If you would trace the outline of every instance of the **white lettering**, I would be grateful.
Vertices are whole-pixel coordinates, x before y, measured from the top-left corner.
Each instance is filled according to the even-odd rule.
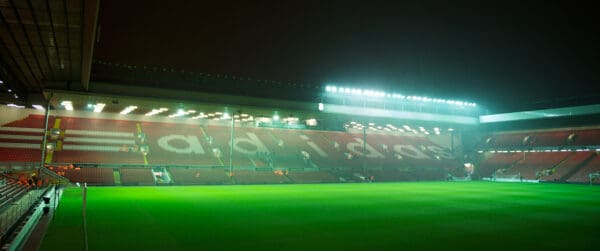
[[[404,156],[405,156],[417,159],[429,159],[431,158],[419,150],[414,146],[410,145],[394,145],[394,151]]]
[[[197,137],[196,136],[174,135],[168,135],[160,138],[157,143],[163,149],[170,152],[174,152],[180,154],[204,154],[205,152]],[[170,142],[176,140],[182,141],[187,143],[186,147],[181,148],[173,146]]]
[[[356,138],[354,140],[358,142],[352,142],[347,144],[347,149],[352,152],[358,155],[363,155],[362,149],[363,149],[364,142],[362,139]],[[386,157],[368,144],[366,144],[366,151],[365,149],[366,154],[365,157],[370,158],[384,158]]]
[[[258,152],[262,152],[269,153],[269,150],[267,148],[254,133],[246,133],[248,137],[249,138],[235,138],[234,143],[234,150],[241,153],[246,154],[250,154],[252,155],[257,153]],[[242,143],[248,144],[254,146],[255,149],[246,149],[239,145]]]
[[[449,159],[453,159],[455,158],[448,150],[441,147],[435,146],[427,146],[427,149],[432,152],[434,152],[434,153],[442,158]]]

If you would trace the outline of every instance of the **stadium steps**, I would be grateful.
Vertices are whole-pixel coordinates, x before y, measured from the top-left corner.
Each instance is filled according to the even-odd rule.
[[[121,169],[116,168],[112,170],[114,171],[113,172],[114,182],[116,186],[121,186],[122,184],[121,179],[120,172],[119,170]]]
[[[596,154],[593,154],[591,155],[579,164],[570,170],[569,172],[559,179],[559,181],[564,182],[565,182],[590,162],[596,157]]]

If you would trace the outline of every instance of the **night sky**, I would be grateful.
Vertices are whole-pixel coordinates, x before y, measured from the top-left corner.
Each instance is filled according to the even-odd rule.
[[[600,21],[593,5],[570,5],[523,1],[490,3],[479,1],[457,3],[453,1],[416,1],[412,4],[401,1],[277,1],[269,2],[247,1],[220,3],[208,3],[201,1],[125,1],[101,0],[99,37],[94,58],[124,64],[162,66],[193,71],[289,82],[323,84],[334,82],[366,88],[375,88],[407,94],[462,99],[477,102],[496,112],[600,102],[600,30],[595,23]]]

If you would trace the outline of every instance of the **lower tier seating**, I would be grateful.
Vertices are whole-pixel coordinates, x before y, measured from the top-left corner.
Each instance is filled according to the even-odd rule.
[[[152,172],[150,168],[120,168],[120,172],[121,182],[124,185],[151,185],[155,184],[154,179]]]
[[[266,171],[239,170],[234,170],[233,178],[234,178],[237,184],[252,184],[283,183],[288,183],[289,181],[284,175],[280,174],[275,174],[274,172]]]
[[[205,184],[230,184],[230,177],[227,176],[223,168],[168,168],[174,183],[182,185]]]
[[[289,172],[287,175],[290,179],[297,183],[326,183],[337,182],[339,181],[337,177],[333,175],[326,171],[318,171],[312,172],[308,171],[306,172]]]

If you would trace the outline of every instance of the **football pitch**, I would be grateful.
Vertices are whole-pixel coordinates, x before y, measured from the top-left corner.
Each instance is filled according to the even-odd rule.
[[[600,187],[580,185],[473,182],[421,182],[407,183],[218,186],[136,187],[89,187],[87,197],[87,226],[89,250],[334,250],[596,250],[600,245]],[[42,244],[41,250],[84,250],[82,215],[82,194],[80,188],[70,188],[65,191]]]

